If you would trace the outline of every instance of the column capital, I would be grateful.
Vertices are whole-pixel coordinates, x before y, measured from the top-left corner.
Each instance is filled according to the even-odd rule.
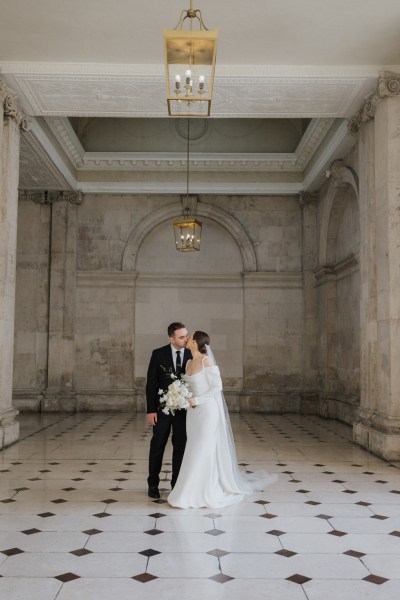
[[[19,201],[28,200],[37,204],[50,205],[62,201],[72,204],[80,205],[84,199],[81,191],[47,191],[33,190],[19,191]]]
[[[3,107],[4,117],[15,119],[19,127],[24,131],[30,131],[32,124],[32,119],[26,115],[19,105],[17,97],[8,87],[3,80],[0,79],[0,104]]]
[[[377,87],[364,101],[360,109],[348,122],[348,132],[353,135],[357,135],[362,124],[374,118],[377,106],[384,98],[394,96],[400,96],[400,74],[384,71],[380,75]]]

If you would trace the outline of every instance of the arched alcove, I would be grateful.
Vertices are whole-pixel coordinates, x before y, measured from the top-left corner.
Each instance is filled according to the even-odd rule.
[[[203,226],[201,250],[192,252],[178,252],[175,247],[173,228],[170,222],[163,222],[150,231],[142,243],[138,252],[136,263],[136,272],[141,273],[184,273],[189,275],[203,273],[240,274],[243,270],[243,259],[238,245],[230,233],[214,221],[203,217],[202,221]]]
[[[190,332],[197,329],[207,331],[211,337],[211,342],[224,376],[225,390],[239,390],[242,386],[243,360],[243,254],[236,238],[221,224],[212,219],[202,216],[203,226],[201,252],[180,253],[175,248],[171,219],[165,220],[153,227],[141,241],[135,257],[135,263],[137,275],[135,291],[135,355],[134,359],[136,385],[140,386],[146,374],[148,358],[153,348],[168,343],[166,328],[171,321],[183,321]]]
[[[243,272],[251,272],[257,270],[256,258],[253,246],[247,234],[240,223],[231,215],[224,210],[216,206],[202,202],[197,205],[197,216],[201,219],[208,219],[214,222],[227,231],[236,242],[242,255],[243,267]],[[135,227],[130,236],[125,247],[122,260],[122,271],[136,271],[137,268],[136,263],[139,249],[144,240],[157,226],[168,221],[172,222],[172,220],[181,214],[181,205],[178,203],[166,206],[153,212],[146,217]]]
[[[326,194],[323,205],[323,209],[320,221],[319,250],[319,265],[322,266],[334,264],[336,257],[336,247],[338,230],[343,217],[344,210],[349,201],[354,201],[358,206],[358,181],[354,172],[347,167],[341,167],[337,172],[337,176],[331,178]]]
[[[327,358],[319,364],[325,372],[323,378],[326,382],[326,390],[342,402],[338,410],[342,411],[341,418],[351,421],[352,407],[359,399],[360,379],[360,276],[358,259],[360,242],[360,220],[357,181],[353,171],[343,166],[340,170],[340,177],[332,178],[325,197],[322,202],[322,213],[320,217],[319,256],[320,267],[325,267],[329,276],[323,280],[319,290],[320,322],[321,329],[320,336],[321,349],[320,356]],[[343,409],[348,402],[349,409]]]

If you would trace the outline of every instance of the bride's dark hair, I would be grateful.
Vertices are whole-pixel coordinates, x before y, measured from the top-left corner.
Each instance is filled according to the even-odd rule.
[[[195,331],[193,335],[193,339],[195,340],[198,345],[198,349],[200,353],[205,354],[207,353],[206,346],[210,344],[210,339],[208,334],[202,331]]]

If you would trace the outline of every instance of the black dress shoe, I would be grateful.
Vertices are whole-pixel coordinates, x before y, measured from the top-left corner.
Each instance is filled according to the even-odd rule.
[[[160,493],[158,487],[154,486],[149,486],[148,491],[148,496],[155,499],[160,499]]]

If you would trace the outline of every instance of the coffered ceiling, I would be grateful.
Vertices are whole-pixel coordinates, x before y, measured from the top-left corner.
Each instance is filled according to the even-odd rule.
[[[215,142],[209,132],[200,146],[190,148],[194,192],[223,191],[233,193],[296,193],[317,188],[321,183],[324,171],[333,159],[342,157],[354,141],[347,133],[346,120],[356,112],[365,97],[374,89],[380,70],[400,72],[400,3],[396,0],[338,0],[331,2],[316,0],[194,0],[195,7],[201,9],[206,26],[220,29],[212,120],[231,119],[235,145],[232,153],[227,146],[213,153]],[[21,187],[58,189],[62,187],[96,191],[141,192],[176,192],[180,190],[186,157],[183,149],[166,150],[163,136],[145,153],[134,140],[120,151],[112,143],[107,148],[107,126],[101,140],[101,120],[97,128],[97,151],[86,150],[76,132],[80,129],[69,118],[107,118],[108,128],[111,119],[132,119],[126,130],[132,130],[140,119],[166,120],[162,28],[175,26],[182,9],[188,8],[189,0],[67,0],[15,0],[2,4],[0,11],[0,75],[17,95],[24,110],[36,118],[33,130],[22,141],[21,168]],[[280,119],[282,124],[289,119],[310,119],[302,137],[291,152],[251,150],[244,141],[241,151],[237,146],[243,119]],[[261,147],[255,141],[250,147]]]

